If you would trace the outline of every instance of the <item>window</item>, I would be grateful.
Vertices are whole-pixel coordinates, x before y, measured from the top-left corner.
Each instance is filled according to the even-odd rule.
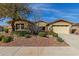
[[[20,29],[20,24],[16,24],[16,29]]]
[[[16,30],[21,29],[19,30],[24,29],[24,24],[16,24]]]
[[[21,29],[24,29],[24,24],[21,24]]]

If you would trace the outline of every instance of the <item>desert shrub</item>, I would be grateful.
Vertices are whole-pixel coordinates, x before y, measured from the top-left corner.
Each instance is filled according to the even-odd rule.
[[[61,37],[57,37],[57,40],[60,42],[64,42],[64,41]]]
[[[13,33],[12,31],[12,34],[16,34],[17,36],[18,32],[14,31]]]
[[[46,37],[47,33],[46,35],[46,32],[39,32],[38,35],[44,37]]]
[[[58,37],[58,34],[52,31],[48,32],[48,35],[53,35],[54,37]]]
[[[4,37],[2,38],[2,42],[7,43],[13,41],[13,37],[9,36],[8,37]]]
[[[30,38],[31,37],[30,34],[26,34],[25,36],[26,38]]]
[[[5,35],[1,35],[0,38],[0,42],[4,36]]]
[[[48,32],[48,35],[52,35],[54,33],[52,32]]]
[[[7,34],[9,30],[8,28],[4,28],[4,30]]]
[[[53,32],[52,34],[54,37],[58,37],[58,34]]]
[[[12,33],[20,36],[25,36],[26,34],[30,34],[30,32],[26,31],[16,31]]]
[[[26,36],[24,35],[29,34],[31,33],[24,31],[26,32],[19,32],[19,36]]]

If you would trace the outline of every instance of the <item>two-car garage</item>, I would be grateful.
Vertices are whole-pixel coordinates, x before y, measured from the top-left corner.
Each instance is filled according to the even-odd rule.
[[[60,26],[54,26],[52,27],[54,32],[57,33],[69,34],[70,32],[69,26],[60,25],[62,26],[58,25]]]
[[[51,23],[48,27],[51,27],[54,32],[57,33],[70,34],[70,30],[72,23],[64,20],[58,20],[56,21]]]

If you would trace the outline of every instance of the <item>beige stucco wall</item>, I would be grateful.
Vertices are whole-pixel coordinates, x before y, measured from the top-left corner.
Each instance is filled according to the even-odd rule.
[[[70,32],[70,30],[71,24],[66,22],[57,22],[52,24],[51,23],[48,27],[49,32],[51,30],[57,33],[69,34]],[[52,25],[69,25],[67,26],[53,26],[52,28]]]
[[[56,33],[68,34],[70,33],[70,29],[69,28],[71,27],[67,26],[69,27],[53,27],[53,31]]]
[[[47,23],[45,22],[39,22],[37,23],[36,24],[36,25],[42,27],[47,25]]]

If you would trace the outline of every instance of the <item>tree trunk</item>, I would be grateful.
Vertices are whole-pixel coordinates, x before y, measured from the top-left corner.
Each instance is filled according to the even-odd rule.
[[[11,27],[12,25],[12,31],[15,31],[15,27],[13,23],[12,23]]]

